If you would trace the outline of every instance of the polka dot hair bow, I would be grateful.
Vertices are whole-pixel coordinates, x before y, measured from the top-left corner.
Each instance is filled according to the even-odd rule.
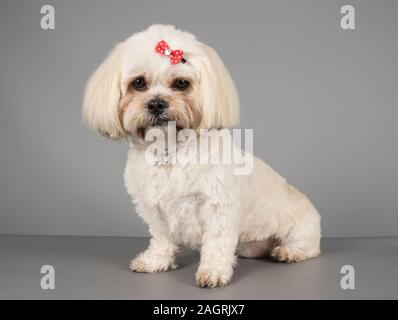
[[[162,40],[156,45],[155,50],[155,52],[162,55],[171,57],[170,58],[170,64],[186,63],[186,61],[183,57],[183,51],[181,50],[174,50],[170,49],[169,45],[163,40]]]

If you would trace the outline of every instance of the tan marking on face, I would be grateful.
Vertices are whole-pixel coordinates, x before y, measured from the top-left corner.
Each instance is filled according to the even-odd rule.
[[[164,99],[169,103],[169,108],[168,112],[170,116],[171,120],[176,121],[177,126],[182,129],[187,128],[196,128],[199,124],[201,120],[201,115],[198,107],[196,104],[196,100],[188,90],[180,92],[174,91]]]
[[[152,78],[152,80],[148,79],[147,73],[144,77],[147,83],[147,90],[143,91],[138,91],[131,86],[131,83],[137,76],[132,77],[127,86],[125,95],[121,98],[118,111],[120,121],[125,131],[135,134],[141,132],[154,125],[154,116],[147,111],[147,103],[152,99],[156,97],[162,98],[168,103],[169,107],[165,112],[163,117],[170,121],[175,121],[178,129],[190,128],[197,129],[201,122],[201,114],[198,102],[199,100],[194,86],[195,84],[194,79],[176,74],[169,75],[163,78],[159,77]],[[190,85],[185,91],[179,91],[172,88],[173,83],[178,79],[183,79],[189,81]]]

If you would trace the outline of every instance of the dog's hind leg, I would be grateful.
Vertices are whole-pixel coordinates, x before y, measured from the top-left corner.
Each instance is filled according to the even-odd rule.
[[[302,223],[294,226],[285,237],[278,238],[278,244],[271,250],[271,257],[282,262],[300,262],[320,255],[320,221],[318,213],[311,215]]]

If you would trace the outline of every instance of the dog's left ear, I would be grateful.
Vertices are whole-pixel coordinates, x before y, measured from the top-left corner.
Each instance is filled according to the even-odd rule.
[[[215,128],[225,128],[235,126],[239,121],[239,99],[237,91],[233,81],[226,67],[214,49],[204,44],[201,44],[205,53],[205,57],[198,57],[198,61],[192,61],[199,66],[200,76],[199,93],[202,115],[202,123],[199,127],[208,129]]]
[[[121,97],[121,52],[122,44],[118,44],[101,65],[97,69],[88,82],[85,91],[83,106],[83,118],[89,127],[98,131],[105,136],[114,139],[125,137],[125,132],[119,118],[119,104]]]

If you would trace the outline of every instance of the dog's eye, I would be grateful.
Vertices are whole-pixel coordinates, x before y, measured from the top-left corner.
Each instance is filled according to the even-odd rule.
[[[142,76],[136,78],[132,81],[131,85],[135,90],[139,91],[143,91],[147,89],[147,84],[144,77]]]
[[[190,85],[190,82],[188,80],[182,79],[177,79],[173,82],[172,87],[174,90],[183,91],[187,89]]]

